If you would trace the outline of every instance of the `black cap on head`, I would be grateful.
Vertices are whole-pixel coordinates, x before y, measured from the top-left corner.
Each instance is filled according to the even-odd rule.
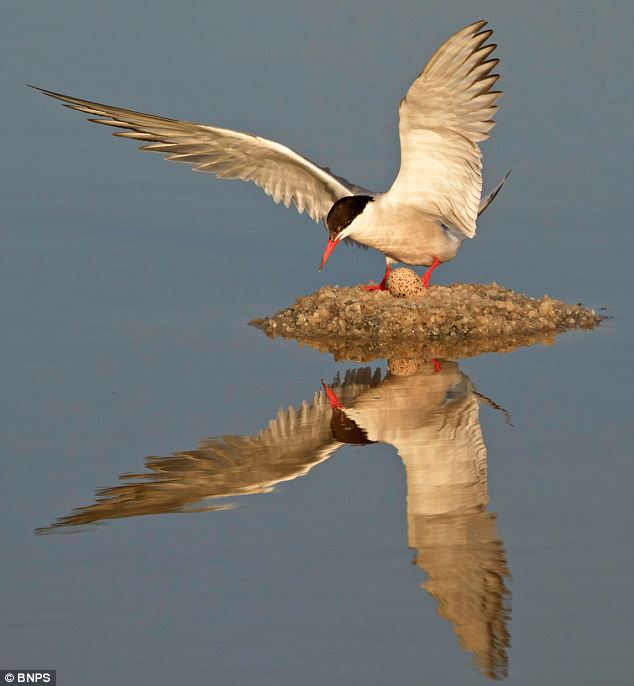
[[[348,227],[357,216],[362,213],[366,205],[375,199],[371,196],[363,195],[355,195],[341,198],[334,204],[327,215],[326,222],[330,238],[333,239],[337,237],[341,231]]]

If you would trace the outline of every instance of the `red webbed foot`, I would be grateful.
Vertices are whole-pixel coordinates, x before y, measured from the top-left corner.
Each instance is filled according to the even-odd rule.
[[[387,286],[383,280],[379,285],[374,284],[370,284],[363,286],[363,290],[367,292],[383,290],[387,290]]]
[[[376,291],[382,291],[387,290],[387,281],[391,272],[392,268],[391,263],[387,262],[385,273],[381,282],[377,285],[364,285],[363,290],[367,292]]]

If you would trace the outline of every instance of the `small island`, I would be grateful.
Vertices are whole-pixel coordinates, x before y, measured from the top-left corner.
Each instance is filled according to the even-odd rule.
[[[557,334],[570,329],[591,329],[603,319],[595,310],[553,299],[546,295],[541,298],[533,298],[502,287],[495,283],[434,285],[427,289],[419,287],[420,280],[412,270],[402,268],[394,271],[388,282],[388,290],[368,292],[360,285],[348,287],[326,286],[312,294],[300,297],[289,307],[271,316],[252,320],[250,324],[262,330],[270,337],[292,338],[334,355],[336,359],[365,360],[403,355],[423,358],[440,357],[449,358],[468,357],[485,352],[499,352],[534,343],[551,344]]]

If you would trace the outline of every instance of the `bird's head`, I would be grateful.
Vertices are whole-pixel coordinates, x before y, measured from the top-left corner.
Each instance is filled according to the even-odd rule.
[[[320,267],[321,271],[333,250],[340,241],[351,233],[351,225],[353,221],[364,209],[368,203],[374,200],[373,196],[363,195],[354,195],[352,196],[346,196],[336,201],[328,213],[326,220],[326,224],[329,236],[327,245],[323,255]]]

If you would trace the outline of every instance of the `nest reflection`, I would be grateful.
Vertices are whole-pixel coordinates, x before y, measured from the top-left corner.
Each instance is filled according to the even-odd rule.
[[[382,339],[369,337],[365,339],[340,336],[283,336],[297,341],[301,347],[308,346],[322,352],[331,354],[336,361],[366,362],[383,359],[405,359],[414,358],[428,361],[433,358],[448,359],[464,359],[486,353],[503,353],[510,352],[518,348],[539,344],[549,346],[553,344],[559,332],[553,331],[542,331],[519,335],[514,334],[476,338],[447,337],[443,338],[402,338]],[[277,334],[266,333],[270,337],[275,338]]]

